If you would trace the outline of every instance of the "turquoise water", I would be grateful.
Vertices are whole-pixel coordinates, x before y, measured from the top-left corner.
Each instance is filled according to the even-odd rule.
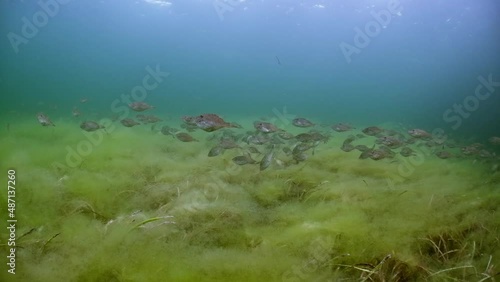
[[[499,199],[498,144],[500,117],[500,5],[495,1],[161,1],[16,1],[1,2],[0,100],[1,171],[16,169],[18,176],[18,274],[9,274],[4,266],[0,275],[6,279],[52,281],[163,281],[159,276],[175,281],[338,281],[342,279],[373,281],[452,279],[467,281],[498,277],[498,210]],[[267,145],[257,146],[261,151],[276,150],[270,168],[260,172],[257,165],[236,166],[231,158],[245,154],[248,145],[241,139],[255,131],[253,121],[268,121],[295,135],[311,130],[292,126],[295,117],[308,118],[317,125],[313,129],[330,138],[316,145],[304,162],[294,162],[280,149],[297,145],[292,139],[272,148]],[[415,159],[398,156],[378,161],[358,159],[360,151],[342,152],[344,139],[374,125],[396,131],[409,140],[408,130],[420,127],[445,142],[427,146],[425,139],[406,145],[416,151]],[[212,112],[243,127],[232,130],[241,148],[213,158],[206,156],[225,130],[189,132],[200,142],[186,143],[160,133],[162,125],[181,129],[182,116],[195,116]],[[140,100],[156,107],[141,114],[154,114],[163,120],[154,127],[147,125],[125,128],[117,120],[137,117],[127,104]],[[88,119],[105,125],[108,131],[84,132],[79,125]],[[341,121],[355,127],[351,132],[334,132],[330,126]],[[486,152],[464,155],[461,148],[476,143]],[[56,126],[41,127],[35,116],[42,111]],[[354,141],[355,145],[375,146],[376,137],[365,136]],[[454,154],[444,161],[434,155],[443,149]],[[3,256],[9,234],[2,231],[0,235]],[[315,257],[314,271],[304,270],[304,263]],[[1,204],[2,222],[6,222],[7,205]],[[78,109],[82,115],[74,117],[71,110]],[[7,193],[2,193],[2,203],[7,203]],[[57,267],[68,261],[68,269]],[[259,162],[263,156],[251,154]]]
[[[211,111],[223,113],[270,114],[273,108],[287,107],[292,114],[318,118],[325,121],[402,122],[422,127],[441,127],[448,130],[452,124],[442,120],[444,111],[474,94],[478,76],[493,75],[498,82],[498,8],[494,1],[467,3],[400,2],[401,15],[392,15],[386,28],[382,28],[359,53],[351,56],[352,61],[348,64],[339,46],[343,42],[354,45],[355,27],[362,29],[373,19],[370,13],[386,10],[387,2],[339,4],[327,3],[305,3],[281,2],[244,3],[223,14],[223,21],[218,17],[212,1],[202,1],[198,4],[180,3],[164,6],[140,2],[106,1],[94,4],[71,0],[67,5],[60,4],[58,13],[48,21],[28,43],[19,45],[17,55],[8,39],[3,41],[2,56],[2,92],[16,94],[4,95],[3,108],[20,112],[51,111],[50,104],[59,107],[52,115],[63,116],[83,97],[95,100],[96,111],[108,111],[110,101],[129,91],[141,81],[146,66],[160,65],[162,70],[171,73],[171,77],[152,91],[147,100],[166,113],[175,115]],[[485,103],[481,102],[471,117],[466,119],[457,133],[464,135],[494,135],[499,95],[492,95]],[[33,2],[10,1],[4,4],[2,34],[12,32],[22,36],[23,16],[30,20],[41,7]],[[325,6],[318,9],[314,4]],[[277,64],[276,55],[282,64]]]

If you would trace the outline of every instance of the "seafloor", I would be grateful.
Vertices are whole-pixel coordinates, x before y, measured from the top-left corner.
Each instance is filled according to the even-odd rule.
[[[17,264],[15,276],[3,270],[0,276],[14,279],[1,281],[494,281],[498,279],[500,258],[500,176],[496,163],[472,157],[441,159],[433,155],[432,148],[419,150],[411,159],[400,156],[383,160],[359,159],[359,152],[344,152],[339,149],[347,135],[361,133],[362,125],[351,132],[337,133],[328,128],[331,138],[317,147],[306,161],[286,165],[274,163],[262,172],[257,164],[238,166],[231,161],[242,149],[227,150],[222,156],[208,157],[207,153],[216,141],[212,133],[198,131],[191,133],[199,142],[184,143],[144,126],[126,128],[115,122],[112,130],[84,134],[77,121],[57,120],[55,127],[41,127],[33,116],[10,123],[0,136],[1,170],[6,177],[8,169],[16,169]],[[7,221],[6,189],[0,194],[2,223]],[[243,133],[251,129],[253,118],[235,120],[245,128],[233,130]],[[0,234],[2,248],[6,251],[7,231]],[[370,146],[375,138],[367,137],[358,142]],[[297,133],[307,131],[287,125],[284,129]],[[67,153],[79,149],[81,160]],[[5,269],[6,257],[2,255],[2,264]],[[172,127],[180,123],[172,120]],[[277,153],[276,158],[287,158]],[[449,149],[458,153],[460,148]]]

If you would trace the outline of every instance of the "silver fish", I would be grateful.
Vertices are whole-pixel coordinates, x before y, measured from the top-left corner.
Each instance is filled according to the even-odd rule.
[[[146,124],[151,123],[155,123],[163,120],[153,115],[144,115],[140,114],[136,116],[142,123]]]
[[[489,138],[488,141],[493,145],[500,145],[500,137],[492,136],[494,137]]]
[[[310,127],[315,126],[315,124],[308,120],[304,118],[296,118],[292,120],[292,124],[297,127],[302,127],[302,128],[306,127]]]
[[[271,123],[267,122],[254,122],[254,128],[263,133],[270,133],[274,132],[279,131],[279,128],[275,125]]]
[[[38,122],[43,126],[55,126],[49,118],[48,116],[47,116],[43,113],[38,113],[37,116]]]
[[[264,156],[261,160],[260,163],[260,171],[262,171],[269,167],[273,159],[274,155],[274,151],[272,149],[270,152],[265,155]]]
[[[237,143],[230,138],[228,137],[222,137],[218,145],[219,146],[225,149],[228,149],[241,148]]]
[[[256,154],[261,154],[261,153],[257,148],[253,146],[249,146],[247,149],[249,153]]]
[[[292,155],[292,150],[288,147],[283,147],[282,150],[287,156]]]
[[[99,129],[104,129],[104,126],[100,125],[97,123],[93,121],[85,121],[81,123],[80,128],[86,131],[90,132],[95,131]]]
[[[401,155],[405,157],[410,157],[408,156],[416,155],[414,151],[415,150],[411,150],[413,149],[407,147],[403,147],[400,152]]]
[[[384,130],[378,127],[374,126],[370,126],[362,130],[363,133],[370,136],[375,136],[383,132]]]
[[[434,154],[439,158],[443,159],[447,159],[453,157],[453,156],[450,152],[446,151],[439,151]]]
[[[408,134],[413,137],[416,138],[427,138],[431,137],[431,134],[425,131],[426,130],[418,129],[411,129],[413,130],[408,130]]]
[[[141,124],[139,123],[134,120],[130,118],[126,118],[122,120],[120,120],[121,124],[125,126],[126,127],[131,127]]]
[[[231,127],[235,128],[239,128],[240,126],[236,124],[227,122],[224,120],[219,116],[215,114],[207,113],[208,114],[203,114],[195,117],[195,118],[191,121],[195,123],[197,127],[207,132],[211,132],[222,128],[227,128]],[[186,118],[183,120],[192,120],[190,119],[186,119]]]
[[[170,136],[175,137],[175,134],[180,131],[179,130],[174,128],[169,127],[169,126],[166,125],[162,127],[160,131],[163,135],[172,135]]]
[[[223,153],[224,152],[224,148],[219,146],[217,146],[213,147],[210,151],[209,150],[208,157],[212,157],[217,156]]]
[[[301,153],[295,154],[293,155],[293,159],[298,163],[302,161],[305,161],[308,157],[308,155],[306,153],[302,152]]]
[[[345,143],[341,146],[341,150],[345,152],[349,152],[355,149],[355,146],[349,143]]]
[[[179,140],[183,142],[198,142],[198,140],[193,137],[189,134],[184,132],[179,132],[175,134],[175,137]]]
[[[332,124],[332,129],[338,132],[343,132],[348,131],[354,128],[350,125],[345,123],[338,123],[333,125]]]
[[[260,145],[264,144],[270,141],[270,139],[268,136],[264,135],[248,135],[244,140],[247,144],[251,144]]]
[[[369,148],[365,145],[357,145],[353,147],[355,148],[354,149],[358,150],[362,152],[369,150]]]
[[[294,154],[298,154],[306,151],[317,146],[317,144],[310,142],[303,142],[299,143],[293,148],[292,153]]]
[[[389,136],[381,136],[383,137],[379,137],[376,141],[376,143],[385,145],[389,147],[394,149],[400,147],[405,144],[402,141],[395,137]]]
[[[294,138],[294,135],[288,132],[284,131],[280,131],[279,133],[278,131],[278,136],[283,139],[286,140],[290,140]]]
[[[77,117],[81,115],[81,113],[75,106],[72,111],[72,115],[75,117]]]
[[[233,162],[239,165],[254,164],[257,162],[251,158],[248,154],[244,154],[246,155],[237,156],[232,159]]]

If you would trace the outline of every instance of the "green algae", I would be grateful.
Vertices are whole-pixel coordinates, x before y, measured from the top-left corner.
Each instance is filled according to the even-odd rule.
[[[74,123],[59,121],[56,128],[47,128],[21,123],[1,138],[2,170],[17,169],[18,271],[14,278],[20,281],[148,281],[159,279],[173,281],[307,281],[322,280],[398,281],[447,280],[466,281],[488,279],[498,276],[497,262],[500,258],[499,217],[500,191],[498,187],[500,176],[485,164],[464,160],[442,160],[429,156],[401,181],[395,178],[402,160],[386,161],[359,160],[357,155],[340,151],[341,138],[333,138],[326,144],[321,144],[306,162],[284,168],[274,165],[262,172],[255,166],[237,167],[231,161],[236,151],[214,158],[206,157],[211,143],[205,140],[209,133],[197,132],[193,135],[202,142],[186,144],[141,128],[133,129],[118,127],[108,135],[74,168],[65,163],[66,146],[74,146],[86,138]],[[0,233],[2,249],[7,250],[5,233]],[[0,210],[5,223],[6,206],[2,204]],[[5,202],[6,192],[0,198]]]

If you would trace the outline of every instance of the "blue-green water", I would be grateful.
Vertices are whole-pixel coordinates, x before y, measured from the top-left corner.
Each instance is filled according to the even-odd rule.
[[[340,279],[360,279],[364,281],[404,281],[408,279],[457,279],[467,281],[498,277],[498,222],[499,187],[498,156],[500,129],[500,2],[492,0],[468,1],[285,1],[159,0],[117,1],[10,0],[1,2],[0,49],[0,152],[2,173],[12,168],[18,172],[18,276],[9,275],[3,262],[0,277],[22,281],[50,281],[137,281],[265,281],[336,281]],[[309,130],[291,126],[294,117],[305,117],[316,123],[315,129],[329,138],[316,147],[305,162],[294,163],[279,150],[286,145],[260,146],[260,151],[276,150],[270,169],[260,172],[257,165],[237,166],[231,160],[248,146],[240,137],[254,130],[253,121],[267,120],[295,135]],[[398,156],[380,161],[358,159],[358,153],[341,151],[342,141],[372,124],[396,131],[408,138],[407,130],[419,127],[448,142],[430,145],[421,140],[407,145],[417,151],[418,161]],[[181,128],[183,116],[195,116],[212,112],[241,125],[238,154],[233,150],[213,159],[206,156],[220,135],[199,130],[191,134],[200,142],[184,143],[158,132],[163,125]],[[147,124],[125,129],[117,120],[137,117],[126,104],[141,100],[156,108],[147,112],[163,119],[156,129]],[[84,133],[78,125],[87,119],[110,124],[107,132]],[[344,134],[333,131],[330,126],[339,122],[350,123],[355,129]],[[43,111],[57,126],[41,127],[35,116]],[[461,148],[476,143],[482,151],[467,156]],[[376,137],[359,137],[355,143],[373,147]],[[434,154],[444,148],[454,156],[443,161]],[[4,263],[8,234],[2,231],[0,236]],[[305,270],[302,265],[315,257],[314,271]],[[88,155],[77,151],[93,139]],[[175,223],[153,224],[171,215]],[[74,108],[82,113],[77,118],[71,114]],[[3,223],[7,205],[1,204]],[[324,251],[315,251],[318,239]],[[69,269],[57,269],[67,260]],[[1,193],[2,204],[7,201],[7,193]]]
[[[31,22],[41,6],[31,1],[9,1],[2,4],[2,61],[1,72],[3,100],[2,113],[8,110],[24,113],[32,111],[46,111],[55,116],[65,116],[82,96],[93,100],[96,111],[107,111],[111,101],[139,84],[145,74],[144,67],[158,65],[172,76],[151,92],[146,100],[166,113],[174,115],[207,111],[263,115],[286,106],[290,113],[317,118],[327,122],[339,121],[354,122],[403,122],[422,127],[440,127],[449,130],[452,124],[443,120],[443,112],[474,94],[478,76],[493,75],[493,81],[499,81],[499,59],[498,14],[500,9],[495,1],[463,2],[400,2],[400,15],[392,14],[386,28],[382,28],[359,53],[351,55],[351,63],[347,63],[339,45],[344,42],[354,46],[355,26],[363,30],[374,19],[370,13],[386,10],[388,1],[337,3],[305,3],[289,1],[237,2],[232,9],[222,12],[223,20],[217,14],[215,1],[175,1],[165,6],[138,1],[104,1],[93,3],[74,1],[58,6],[58,12],[25,44],[17,44],[18,54],[6,36],[12,32],[22,37],[23,16]],[[482,101],[457,130],[459,134],[484,137],[495,134],[499,100],[498,89],[486,101]],[[52,113],[49,105],[57,105],[58,109]],[[282,64],[277,64],[276,55]]]

